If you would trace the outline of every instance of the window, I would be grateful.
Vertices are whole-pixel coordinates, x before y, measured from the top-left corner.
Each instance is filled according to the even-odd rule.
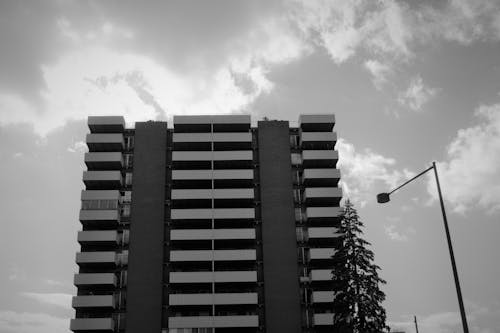
[[[132,173],[126,173],[125,178],[125,182],[126,186],[131,186],[132,184]]]
[[[122,204],[121,211],[121,216],[124,217],[129,217],[130,215],[130,205],[128,204],[124,204],[123,206]]]
[[[131,154],[125,154],[124,156],[125,168],[133,168],[133,155]]]
[[[125,191],[122,197],[122,202],[125,203],[130,203],[131,201],[131,191]]]

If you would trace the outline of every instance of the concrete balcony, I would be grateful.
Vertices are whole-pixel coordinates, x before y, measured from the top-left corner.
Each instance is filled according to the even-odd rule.
[[[306,216],[308,221],[311,220],[324,220],[328,219],[333,220],[340,219],[341,215],[342,212],[340,207],[307,207],[306,210]]]
[[[245,228],[236,228],[234,229],[177,229],[171,230],[170,238],[172,241],[177,240],[189,240],[214,239],[218,240],[229,239],[255,239],[255,229]]]
[[[305,168],[335,168],[338,160],[338,152],[334,150],[304,150],[302,153],[302,163]]]
[[[109,332],[113,332],[115,326],[113,318],[78,318],[76,319],[71,319],[70,326],[70,330],[74,332],[86,332],[90,331]]]
[[[88,116],[88,127],[92,133],[122,133],[125,128],[125,121],[123,116]]]
[[[230,169],[226,170],[172,170],[172,180],[200,180],[211,179],[222,180],[243,179],[247,179],[249,180],[254,179],[254,173],[252,169]]]
[[[81,193],[81,199],[82,201],[87,200],[117,200],[117,201],[121,199],[120,191],[116,190],[82,190]]]
[[[310,249],[309,258],[311,260],[327,260],[331,259],[334,254],[336,253],[336,249],[332,248],[312,248]]]
[[[255,208],[229,208],[225,209],[219,208],[221,209],[171,209],[171,219],[175,220],[178,219],[243,219],[255,219]]]
[[[170,272],[169,279],[170,277],[170,283],[209,283],[240,282],[257,282],[257,271],[217,271],[215,272]]]
[[[302,149],[313,150],[317,149],[318,150],[333,150],[337,141],[337,134],[334,132],[302,132],[300,136],[300,145]]]
[[[315,303],[331,303],[333,300],[335,296],[335,292],[333,291],[313,291],[312,296],[312,302]]]
[[[254,199],[254,189],[243,188],[241,189],[176,189],[172,190],[172,200],[193,199]]]
[[[311,270],[310,277],[311,281],[328,281],[332,280],[332,276],[331,269],[318,269],[314,270]]]
[[[83,225],[96,226],[96,227],[103,226],[108,227],[112,226],[116,226],[120,220],[120,216],[118,210],[80,210],[79,219]]]
[[[87,189],[97,190],[98,189],[104,189],[108,190],[115,189],[119,189],[122,185],[122,175],[120,171],[83,171],[83,181]]]
[[[201,142],[246,142],[252,142],[252,137],[251,133],[247,132],[239,132],[235,133],[173,133],[173,143],[185,143],[194,142],[192,143]]]
[[[315,313],[313,316],[313,325],[316,326],[320,326],[333,325],[333,313]]]
[[[256,260],[256,250],[252,249],[244,249],[240,250],[178,250],[170,251],[170,261],[174,262],[197,261],[251,261]]]
[[[81,252],[76,254],[76,263],[80,266],[116,266],[118,263],[118,259],[117,254],[113,251],[100,251],[96,252]]]
[[[86,138],[86,142],[90,152],[118,152],[122,151],[125,147],[125,143],[123,134],[119,133],[93,133],[91,134],[87,134]]]
[[[241,151],[236,150],[232,151],[172,151],[172,161],[224,161],[253,161],[253,152],[250,150],[245,150]]]
[[[119,243],[118,232],[115,230],[99,230],[95,231],[78,231],[78,242],[82,245],[116,245]]]
[[[239,315],[237,316],[202,316],[180,317],[169,317],[168,322],[169,328],[223,328],[227,327],[228,328],[232,327],[236,328],[251,327],[259,327],[258,315]]]
[[[303,131],[310,132],[332,132],[335,122],[335,114],[319,114],[317,115],[299,115],[299,126]]]
[[[342,197],[342,189],[337,187],[312,187],[310,188],[306,188],[304,192],[304,198],[307,205],[318,206],[338,206]]]
[[[84,160],[88,170],[121,170],[123,167],[123,157],[121,152],[91,152],[85,154]]]
[[[340,236],[343,234],[338,233],[338,228],[332,227],[311,227],[309,228],[308,229],[308,235],[309,239],[333,238],[335,238]]]
[[[337,186],[340,179],[340,170],[338,169],[328,168],[330,169],[304,169],[302,179],[302,183],[306,186],[326,186],[333,187]]]
[[[258,304],[258,297],[257,293],[218,293],[214,294],[169,294],[169,306],[176,305],[225,305],[248,304]]]
[[[78,287],[94,286],[116,287],[117,283],[117,276],[113,273],[82,273],[74,275],[74,285]]]
[[[114,295],[83,295],[81,296],[74,296],[72,299],[72,308],[106,308],[115,309],[116,303]]]

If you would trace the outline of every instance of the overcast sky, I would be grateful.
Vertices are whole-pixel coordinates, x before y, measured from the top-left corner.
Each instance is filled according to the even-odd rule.
[[[251,114],[254,121],[264,117],[289,120],[295,125],[300,113],[335,113],[344,191],[355,203],[366,226],[366,238],[372,242],[382,277],[387,280],[385,305],[392,328],[413,332],[413,314],[418,316],[420,333],[444,333],[461,332],[457,301],[441,216],[432,177],[422,178],[394,195],[392,202],[383,206],[375,204],[375,194],[393,187],[437,160],[443,188],[471,332],[485,333],[500,332],[499,244],[500,226],[500,2],[496,0],[410,1],[309,0],[283,1],[80,1],[72,0],[28,1],[0,1],[0,222],[0,333],[68,333],[71,296],[76,291],[71,282],[76,268],[78,217],[87,115],[124,115],[129,123],[150,119],[170,120],[173,114]]]

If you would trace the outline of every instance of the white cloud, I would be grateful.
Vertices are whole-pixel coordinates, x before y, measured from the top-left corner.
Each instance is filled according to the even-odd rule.
[[[51,305],[57,306],[62,308],[69,309],[71,305],[71,301],[72,295],[63,293],[42,293],[28,292],[24,292],[20,294],[25,297],[29,298],[41,303]]]
[[[423,105],[427,103],[435,96],[439,89],[429,87],[425,85],[420,75],[418,75],[412,79],[407,89],[399,94],[398,99],[399,104],[408,107],[414,111],[420,111]]]
[[[361,205],[365,205],[369,201],[374,200],[373,188],[376,183],[381,182],[388,188],[394,188],[403,178],[407,178],[411,173],[407,170],[399,171],[393,169],[396,163],[395,159],[386,157],[370,150],[366,149],[361,152],[356,151],[354,145],[348,142],[343,139],[339,139],[337,146],[339,153],[339,167],[342,172],[342,184],[347,197],[349,197],[354,201],[360,202]]]
[[[5,333],[67,333],[69,330],[69,318],[61,318],[52,316],[47,314],[39,313],[16,312],[12,311],[0,311],[0,332]]]
[[[393,224],[389,225],[384,225],[384,232],[391,240],[401,242],[408,242],[409,240],[410,235],[412,235],[416,233],[415,229],[411,227],[407,227],[404,231],[398,230],[397,226]]]
[[[390,66],[381,62],[377,60],[370,59],[364,62],[364,67],[370,72],[373,77],[372,81],[374,85],[378,90],[382,89],[383,84],[387,82],[387,75],[391,74],[392,70]]]
[[[452,204],[454,211],[462,213],[473,207],[486,208],[490,213],[500,210],[500,104],[481,106],[474,112],[479,121],[479,125],[459,130],[456,136],[448,147],[446,160],[437,164],[444,197]],[[428,184],[428,191],[435,199],[437,195],[433,177]]]

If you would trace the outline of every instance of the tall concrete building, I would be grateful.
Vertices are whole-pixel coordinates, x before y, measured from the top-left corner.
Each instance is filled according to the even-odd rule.
[[[86,139],[89,152],[84,155],[87,168],[82,177],[85,187],[81,194],[82,205],[80,215],[82,230],[77,235],[82,250],[75,255],[79,270],[73,279],[78,291],[72,302],[76,314],[70,325],[73,332],[180,333],[264,332],[271,333],[325,332],[331,330],[334,287],[331,282],[332,254],[340,244],[336,227],[339,223],[341,190],[338,186],[340,174],[336,167],[338,155],[335,149],[334,115],[301,115],[297,127],[290,127],[287,121],[260,121],[252,128],[250,116],[175,116],[172,129],[164,122],[137,122],[134,129],[126,128],[123,117],[88,117],[89,133]]]

